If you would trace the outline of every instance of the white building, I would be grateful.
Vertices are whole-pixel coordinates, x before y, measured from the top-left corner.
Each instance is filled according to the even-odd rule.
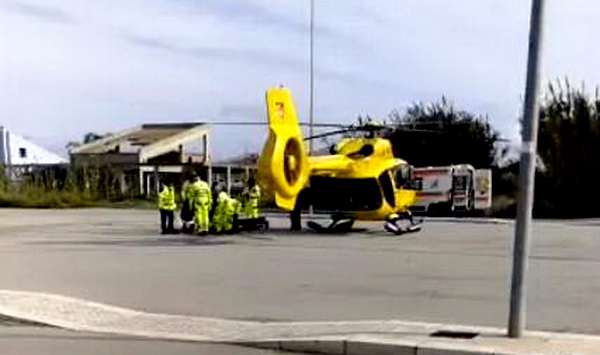
[[[1,126],[0,127],[0,165],[7,165],[11,166],[18,165],[38,165],[61,164],[67,163],[67,160],[60,156],[40,146],[29,141],[23,137],[12,132]]]

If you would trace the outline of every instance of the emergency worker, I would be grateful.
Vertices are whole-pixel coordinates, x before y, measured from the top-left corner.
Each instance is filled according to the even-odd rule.
[[[228,233],[233,231],[234,223],[234,217],[236,213],[240,211],[240,202],[236,199],[231,197],[224,191],[219,193],[213,219],[214,227],[216,233]]]
[[[211,221],[215,220],[214,219],[214,215],[216,210],[219,193],[223,190],[221,185],[217,181],[213,181],[211,188],[211,193],[214,198],[213,198],[210,210],[210,212],[209,216]]]
[[[181,193],[181,199],[182,203],[180,216],[182,221],[182,231],[185,233],[189,233],[193,232],[194,206],[194,192],[192,186],[193,185],[190,178],[186,178],[182,186]]]
[[[208,233],[210,225],[210,220],[209,216],[212,199],[211,191],[209,185],[198,176],[193,184],[191,188],[194,204],[194,220],[196,233],[200,235],[205,235]]]
[[[176,210],[175,193],[174,187],[170,184],[162,183],[161,191],[159,192],[158,199],[158,207],[160,212],[161,226],[161,234],[175,234],[176,232],[174,225],[174,211]]]
[[[242,204],[239,198],[230,198],[229,202],[230,206],[229,208],[231,212],[231,213],[228,217],[228,222],[231,226],[230,231],[233,232],[237,232],[238,228],[238,222],[239,216],[242,211]]]
[[[259,204],[261,196],[261,192],[260,187],[256,183],[254,178],[250,178],[248,182],[248,186],[249,190],[248,190],[245,209],[245,213],[247,218],[253,218],[251,219],[259,218],[260,212],[259,208]]]

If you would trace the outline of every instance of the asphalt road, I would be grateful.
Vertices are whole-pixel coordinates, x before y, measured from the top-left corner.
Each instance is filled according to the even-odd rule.
[[[147,311],[256,320],[327,320],[394,319],[499,326],[504,326],[507,320],[511,245],[513,233],[513,224],[492,224],[429,222],[419,234],[396,237],[383,232],[380,223],[361,225],[370,229],[343,235],[292,234],[286,231],[287,221],[278,218],[272,221],[276,228],[268,234],[202,238],[179,236],[159,236],[157,232],[158,213],[138,210],[4,210],[0,211],[0,288],[55,293]],[[600,334],[600,224],[595,221],[573,221],[569,222],[540,222],[535,224],[529,283],[529,329],[570,331]]]

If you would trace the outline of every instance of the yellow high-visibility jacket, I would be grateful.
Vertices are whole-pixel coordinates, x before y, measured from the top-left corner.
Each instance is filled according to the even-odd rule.
[[[248,197],[244,211],[247,217],[252,218],[258,218],[260,213],[259,206],[261,195],[260,186],[256,185],[249,190]]]
[[[210,206],[212,203],[212,194],[210,188],[206,182],[200,180],[195,182],[191,186],[191,193],[193,196],[193,200],[196,206]]]
[[[158,199],[158,209],[163,210],[173,211],[176,209],[175,194],[174,188],[171,186],[165,186],[159,194]]]

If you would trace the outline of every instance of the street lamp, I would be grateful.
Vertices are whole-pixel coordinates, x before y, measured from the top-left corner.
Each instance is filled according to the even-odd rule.
[[[539,117],[539,104],[538,100],[541,68],[541,44],[543,36],[543,30],[544,0],[532,0],[529,41],[526,85],[522,141],[519,176],[519,186],[518,205],[513,252],[513,262],[510,307],[508,330],[509,337],[517,338],[522,336],[526,323],[526,300],[527,296],[526,283],[527,270],[530,247],[530,230],[532,218],[534,191],[538,125]]]
[[[310,0],[310,92],[309,115],[309,135],[310,137],[314,136],[314,77],[314,0]],[[311,155],[313,152],[313,141],[312,138],[309,142],[309,151]]]

